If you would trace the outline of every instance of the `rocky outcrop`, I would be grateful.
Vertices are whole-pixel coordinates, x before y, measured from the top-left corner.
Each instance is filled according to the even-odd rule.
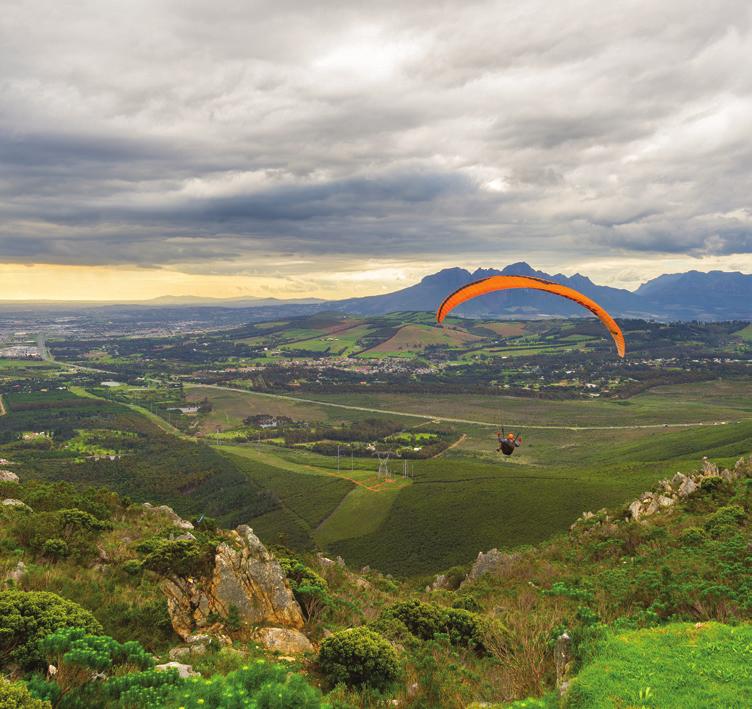
[[[11,483],[19,483],[19,479],[18,475],[13,472],[9,470],[0,470],[0,482]]]
[[[183,640],[187,640],[197,629],[212,635],[230,634],[236,640],[252,640],[259,626],[272,626],[299,630],[304,624],[302,612],[289,587],[280,564],[245,524],[226,534],[227,541],[219,545],[215,554],[214,567],[210,577],[201,579],[171,577],[163,581],[162,588],[167,598],[168,608],[174,629]],[[229,632],[224,621],[229,617],[233,618],[233,630]]]
[[[142,510],[148,513],[162,514],[175,526],[181,529],[194,529],[194,525],[190,522],[181,518],[172,508],[166,505],[163,505],[156,507],[147,502],[142,504]]]
[[[641,521],[658,513],[670,510],[679,502],[685,500],[698,492],[704,484],[718,483],[718,478],[729,483],[752,473],[752,459],[749,461],[744,458],[739,459],[733,469],[720,469],[706,457],[702,460],[702,469],[696,473],[688,475],[678,472],[669,480],[661,480],[654,491],[648,491],[627,505],[626,520]],[[602,510],[596,514],[586,511],[569,529],[582,531],[604,522],[610,522],[606,511]]]
[[[496,576],[504,575],[510,568],[521,556],[515,553],[504,553],[495,548],[487,552],[480,552],[463,583],[472,582],[487,574],[492,574]]]

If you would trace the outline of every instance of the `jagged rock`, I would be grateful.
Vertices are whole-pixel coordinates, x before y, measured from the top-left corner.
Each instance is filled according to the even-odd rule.
[[[554,654],[556,673],[556,686],[561,694],[564,694],[569,684],[568,680],[572,665],[573,656],[572,651],[572,644],[571,637],[565,632],[557,638],[555,646]]]
[[[703,457],[702,465],[703,467],[703,474],[707,476],[718,476],[718,466],[710,461],[707,457]]]
[[[743,468],[746,467],[747,463],[746,458],[742,457],[736,462],[735,466],[735,470],[739,471]]]
[[[329,568],[337,565],[337,562],[324,556],[318,552],[317,557],[319,564],[323,568]]]
[[[179,535],[175,537],[175,541],[195,541],[196,537],[191,533],[190,532],[186,532],[186,533]]]
[[[274,625],[298,629],[305,625],[302,612],[289,587],[279,563],[254,534],[250,527],[243,524],[228,534],[229,540],[217,547],[212,577],[198,580],[174,577],[163,580],[162,589],[167,598],[168,609],[175,631],[184,640],[193,635],[196,628],[211,628],[210,617],[226,618],[233,607],[237,613],[241,628],[232,634],[237,640],[251,639],[255,625]]]
[[[175,526],[181,529],[194,529],[194,525],[190,522],[181,518],[172,508],[166,505],[163,505],[156,507],[147,502],[142,505],[142,510],[149,512],[154,512],[163,514],[169,518],[173,524]]]
[[[667,508],[675,504],[675,500],[674,498],[662,495],[659,495],[657,499],[658,504],[660,508]]]
[[[371,570],[370,566],[366,565],[367,566],[363,566],[360,571],[361,574],[367,574],[371,572]]]
[[[654,514],[658,511],[659,507],[659,503],[656,497],[651,497],[646,500],[646,505],[642,513],[645,516],[650,516]]]
[[[719,474],[721,478],[728,482],[732,482],[736,480],[741,476],[741,472],[737,469],[731,470],[724,468]]]
[[[291,655],[314,652],[314,648],[311,642],[303,633],[298,630],[286,628],[272,627],[259,628],[254,635],[254,639],[269,651],[275,652],[285,655]]]
[[[191,665],[181,663],[174,661],[173,661],[154,666],[154,669],[158,671],[164,671],[172,669],[177,670],[178,674],[181,679],[187,679],[191,677],[201,676],[196,672],[194,671]]]
[[[428,592],[445,589],[450,589],[449,580],[446,574],[437,574],[432,583],[426,586],[425,590]]]
[[[32,509],[22,501],[17,499],[7,498],[2,501],[2,506],[12,507],[21,510],[32,512]]]
[[[691,495],[699,489],[699,485],[691,478],[685,477],[678,490],[678,494],[680,498],[685,498]]]
[[[337,556],[335,560],[336,564],[341,567],[346,567],[346,565],[345,561],[341,556]]]
[[[502,575],[509,567],[514,562],[519,558],[518,554],[503,553],[494,548],[487,552],[479,552],[475,562],[463,583],[465,583],[476,580],[482,576],[490,573],[496,575]]]
[[[631,518],[636,521],[640,519],[642,511],[642,505],[640,500],[634,500],[629,506],[628,510]]]
[[[27,573],[27,568],[23,561],[18,561],[14,569],[7,573],[4,580],[13,582],[13,584],[18,585],[23,579]]]
[[[678,490],[683,483],[688,479],[688,476],[678,471],[671,480],[671,484],[673,488]]]
[[[18,475],[13,472],[9,470],[0,470],[0,482],[11,483],[19,483],[19,479]]]

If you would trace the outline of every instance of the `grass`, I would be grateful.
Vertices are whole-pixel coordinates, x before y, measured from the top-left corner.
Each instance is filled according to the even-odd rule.
[[[733,627],[717,623],[704,623],[697,626],[690,624],[674,624],[659,628],[635,631],[610,636],[600,645],[594,658],[573,681],[563,703],[570,709],[589,709],[597,707],[659,707],[663,709],[734,707],[752,706],[752,670],[750,666],[750,649],[752,645],[752,625],[744,624]]]

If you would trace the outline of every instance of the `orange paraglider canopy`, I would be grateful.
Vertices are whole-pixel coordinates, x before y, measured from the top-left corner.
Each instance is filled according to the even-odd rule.
[[[473,298],[495,291],[526,288],[540,290],[564,297],[578,303],[589,310],[600,319],[609,331],[616,345],[619,356],[624,358],[626,347],[624,336],[622,331],[611,315],[594,301],[576,290],[560,284],[535,277],[510,275],[512,276],[493,276],[471,283],[460,288],[445,299],[440,306],[436,314],[437,320],[440,324],[449,312],[459,305]]]

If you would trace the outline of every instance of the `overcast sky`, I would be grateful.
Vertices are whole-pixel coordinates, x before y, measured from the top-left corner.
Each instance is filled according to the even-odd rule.
[[[520,259],[549,272],[582,272],[602,283],[630,287],[659,273],[694,268],[752,271],[752,5],[745,0],[651,1],[359,2],[183,0],[73,1],[4,0],[0,14],[0,297],[150,297],[165,293],[215,295],[343,296],[392,290],[447,265],[498,267]]]

